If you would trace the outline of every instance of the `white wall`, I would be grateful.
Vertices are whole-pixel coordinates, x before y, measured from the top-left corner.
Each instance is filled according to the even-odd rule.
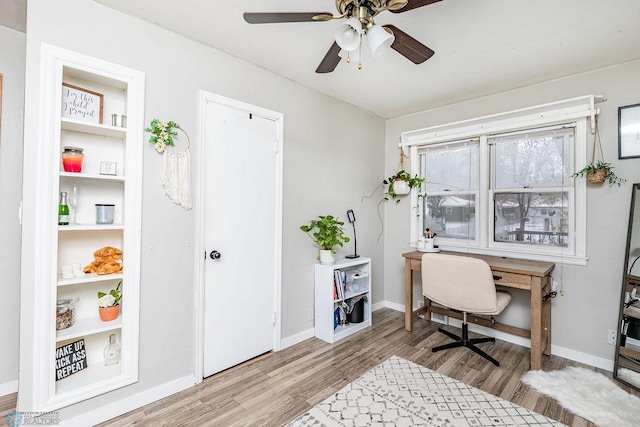
[[[614,346],[607,344],[607,329],[616,329],[618,318],[631,190],[631,183],[640,182],[640,159],[617,160],[617,107],[640,102],[640,60],[620,65],[527,87],[445,107],[392,119],[387,122],[386,169],[389,174],[397,163],[397,142],[402,132],[511,110],[589,94],[602,94],[608,98],[607,102],[598,105],[601,109],[599,124],[605,159],[615,167],[615,173],[629,181],[621,187],[587,187],[587,254],[589,259],[587,267],[557,265],[552,277],[564,284],[564,294],[552,301],[553,344],[568,357],[570,351],[578,352],[575,356],[613,361]],[[409,249],[409,207],[407,203],[397,205],[387,204],[385,216],[385,299],[399,304],[403,304],[403,259],[400,254]],[[509,307],[505,315],[518,320],[524,327],[529,325],[527,295],[516,294],[516,304]],[[420,295],[417,286],[414,294]]]
[[[25,34],[0,25],[0,72],[3,76],[2,105],[2,115],[0,129],[0,207],[0,269],[3,273],[2,286],[2,309],[0,309],[0,341],[3,349],[0,366],[0,395],[17,390],[18,354],[18,340],[20,265],[21,231],[18,219],[18,209],[22,194],[22,156],[25,53]]]
[[[375,201],[360,202],[361,196],[370,193],[378,183],[384,163],[384,120],[306,88],[225,54],[91,2],[80,0],[30,0],[28,10],[25,130],[25,152],[29,152],[31,141],[35,141],[38,129],[39,48],[45,42],[146,72],[145,122],[157,118],[176,121],[189,132],[193,145],[197,146],[197,94],[201,89],[284,113],[284,207],[282,309],[282,338],[312,329],[314,322],[307,319],[308,309],[313,307],[313,265],[317,252],[312,243],[298,227],[320,214],[332,214],[346,220],[346,209],[353,208],[358,218],[359,252],[371,256],[374,263],[374,302],[382,301],[382,244],[375,242],[379,227]],[[140,382],[131,386],[61,410],[62,419],[80,414],[193,373],[193,342],[194,214],[176,207],[163,196],[160,183],[161,158],[149,144],[144,153],[140,357]],[[68,21],[73,16],[73,25],[51,25]],[[353,252],[351,245],[341,255]],[[234,159],[239,168],[243,159]],[[25,180],[25,193],[30,191]]]

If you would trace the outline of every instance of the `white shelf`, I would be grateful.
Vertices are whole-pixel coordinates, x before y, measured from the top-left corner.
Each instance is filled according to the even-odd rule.
[[[346,291],[344,299],[339,299],[333,301],[335,302],[340,302],[354,298],[359,296],[368,294],[370,292],[369,289],[363,289],[363,290],[356,292]]]
[[[332,265],[315,264],[315,320],[314,331],[316,337],[330,343],[333,343],[350,335],[371,326],[371,258],[361,257],[356,259],[345,259],[337,261]],[[361,322],[335,327],[334,313],[337,307],[342,305],[342,301],[365,296],[363,317]],[[355,283],[362,288],[355,292],[347,290],[344,299],[333,299],[335,289],[334,270],[339,270]],[[359,273],[359,277],[353,278],[355,273]]]
[[[44,86],[38,100],[43,119],[39,122],[41,139],[27,143],[36,165],[49,161],[43,173],[26,176],[27,188],[43,188],[25,195],[29,205],[38,207],[26,220],[29,226],[23,230],[23,270],[31,269],[26,286],[31,297],[21,303],[21,368],[19,374],[19,410],[38,412],[53,411],[136,382],[138,378],[141,233],[143,140],[145,93],[145,76],[142,72],[53,46],[44,44],[41,48],[42,61],[41,76]],[[63,81],[104,95],[100,108],[111,123],[111,113],[126,113],[129,129],[62,117],[60,95]],[[59,278],[54,272],[62,265],[85,261],[98,247],[117,246],[126,256],[127,268],[118,274],[102,275],[92,274],[66,279]],[[55,364],[55,349],[62,341],[85,339],[88,367],[56,383],[51,367]],[[102,322],[99,317],[96,292],[104,283],[121,280],[126,309],[112,322]],[[84,224],[58,226],[58,193],[69,189],[73,185],[79,186],[83,203],[76,212]],[[56,330],[56,308],[52,301],[82,295],[75,304],[75,324],[68,329]],[[60,155],[65,145],[82,147],[87,161],[81,173],[64,172],[60,167]],[[123,356],[119,366],[103,367],[102,355],[107,336],[112,330],[118,334]],[[95,224],[92,209],[95,202],[116,204],[116,224]],[[99,175],[101,161],[117,162],[119,175]]]
[[[126,128],[116,127],[108,125],[85,122],[78,120],[66,118],[62,117],[61,120],[61,129],[66,130],[110,137],[124,137],[126,134]]]
[[[62,232],[65,231],[85,231],[108,230],[124,230],[124,224],[79,224],[77,225],[59,225],[58,230]]]
[[[370,318],[360,323],[351,323],[345,326],[340,325],[336,327],[333,333],[334,338],[334,342],[344,338],[352,334],[371,326],[371,320]]]
[[[125,179],[123,176],[104,175],[83,173],[69,172],[60,171],[60,177],[66,179],[81,179],[85,180],[108,181],[124,183]]]
[[[74,325],[68,328],[56,331],[56,342],[58,342],[81,337],[122,328],[122,322],[120,313],[115,320],[107,322],[101,320],[98,314],[98,308],[96,303],[96,313],[95,317],[80,319],[75,319]]]
[[[95,283],[112,280],[123,280],[124,275],[120,273],[116,274],[111,274],[99,275],[94,273],[90,273],[80,277],[76,277],[67,279],[59,278],[57,286],[67,286],[81,284],[91,283]]]
[[[112,380],[120,374],[121,369],[120,364],[109,366],[104,366],[104,362],[102,360],[98,360],[81,371],[71,375],[56,382],[56,394],[63,394],[77,389],[87,384],[95,385],[97,383],[107,380]]]

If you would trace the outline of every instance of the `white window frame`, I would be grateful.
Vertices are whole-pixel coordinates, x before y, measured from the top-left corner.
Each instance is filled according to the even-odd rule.
[[[480,174],[478,182],[480,197],[476,202],[476,216],[484,219],[479,221],[478,241],[461,246],[452,244],[451,239],[439,239],[439,247],[446,250],[558,262],[575,265],[585,265],[588,259],[586,253],[586,178],[573,179],[573,190],[574,204],[569,213],[570,217],[569,227],[573,227],[575,237],[568,247],[536,247],[532,245],[520,245],[490,244],[493,221],[487,220],[493,212],[489,191],[489,173],[490,159],[487,137],[492,134],[566,124],[575,126],[574,148],[572,154],[572,172],[580,169],[587,161],[588,125],[591,125],[591,134],[595,132],[595,115],[599,114],[599,109],[595,107],[595,103],[604,101],[605,97],[597,95],[589,95],[580,97],[522,109],[403,133],[401,145],[410,155],[411,171],[419,171],[418,147],[476,137],[480,137],[480,150],[479,154]],[[416,248],[421,235],[422,213],[422,197],[418,197],[418,190],[411,193],[411,224],[410,245]]]
[[[479,209],[479,205],[481,198],[480,194],[483,182],[480,178],[482,172],[478,169],[479,176],[477,179],[477,189],[468,191],[464,190],[460,191],[455,190],[431,192],[437,195],[458,196],[474,195],[474,199],[476,212],[474,216],[475,220],[474,228],[478,232],[473,239],[448,238],[438,237],[439,241],[446,241],[448,246],[454,247],[479,247],[480,244],[479,239],[480,235],[479,233],[481,225],[480,217],[477,213]],[[421,222],[417,226],[419,235],[417,237],[418,241],[423,240],[421,217],[424,207],[425,198],[421,197],[417,201],[417,205],[411,204],[419,207],[418,213],[419,217],[415,217]],[[478,141],[478,138],[471,138],[471,139],[448,141],[447,142],[453,145],[458,144],[465,144],[473,141],[478,144],[478,150],[479,162],[481,162],[482,150],[481,145]],[[420,176],[422,165],[413,170]],[[422,189],[420,193],[430,193],[426,190]]]

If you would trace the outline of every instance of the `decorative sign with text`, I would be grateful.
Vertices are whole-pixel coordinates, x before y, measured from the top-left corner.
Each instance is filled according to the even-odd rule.
[[[95,92],[65,83],[62,83],[62,117],[101,124],[103,112],[103,95],[99,93]]]
[[[80,371],[87,367],[86,355],[84,339],[82,339],[56,348],[56,361],[55,365],[56,381],[62,379]]]

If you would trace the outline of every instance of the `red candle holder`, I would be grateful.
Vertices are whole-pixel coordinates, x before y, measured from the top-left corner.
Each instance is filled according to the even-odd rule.
[[[77,173],[82,171],[83,161],[84,160],[83,149],[74,147],[65,146],[62,155],[62,162],[63,168],[65,172],[75,172]]]

